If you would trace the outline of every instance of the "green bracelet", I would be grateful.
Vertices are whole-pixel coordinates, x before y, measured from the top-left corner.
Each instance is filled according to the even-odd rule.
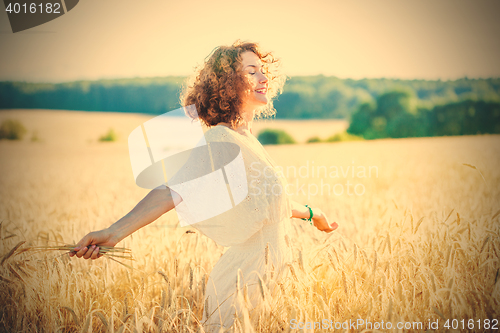
[[[310,217],[308,219],[304,218],[302,218],[302,220],[307,221],[309,221],[312,226],[314,224],[311,221],[313,216],[313,212],[311,208],[312,207],[310,207],[307,205],[304,206],[308,208],[310,213]]]

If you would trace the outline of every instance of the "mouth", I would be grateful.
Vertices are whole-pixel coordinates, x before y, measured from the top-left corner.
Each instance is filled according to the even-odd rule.
[[[257,93],[265,95],[267,92],[267,88],[259,88],[261,89],[256,89],[255,92],[257,92]]]

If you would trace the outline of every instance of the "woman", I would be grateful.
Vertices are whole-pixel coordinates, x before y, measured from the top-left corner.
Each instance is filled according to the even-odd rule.
[[[252,308],[258,304],[258,283],[270,270],[275,277],[281,275],[286,262],[292,259],[285,240],[290,218],[311,219],[315,227],[324,232],[331,232],[339,226],[335,223],[330,224],[320,209],[307,207],[290,200],[286,194],[286,181],[268,154],[252,133],[253,118],[272,115],[275,111],[271,101],[282,88],[284,79],[277,71],[278,61],[269,53],[262,53],[257,44],[237,42],[230,46],[222,46],[216,49],[205,63],[200,67],[183,94],[182,105],[195,105],[198,117],[209,129],[205,134],[207,143],[218,142],[229,142],[237,144],[241,150],[247,172],[249,193],[246,199],[229,211],[212,218],[209,224],[219,228],[205,228],[203,223],[192,225],[222,246],[230,246],[214,267],[207,283],[203,323],[207,331],[216,330],[221,327],[228,328],[232,325],[235,313],[241,315],[241,309],[236,302],[236,281],[247,284],[247,292]],[[128,214],[106,229],[89,233],[81,239],[70,256],[88,259],[100,258],[99,246],[113,246],[138,229],[152,222],[181,203],[183,197],[164,185],[153,190]],[[280,191],[269,191],[270,187],[265,185],[278,185]]]

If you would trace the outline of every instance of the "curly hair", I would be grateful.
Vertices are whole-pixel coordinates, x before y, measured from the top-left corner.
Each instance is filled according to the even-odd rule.
[[[271,52],[263,52],[257,43],[237,41],[230,46],[220,46],[215,49],[204,63],[196,69],[195,74],[185,83],[180,98],[181,105],[186,106],[194,104],[197,111],[197,116],[187,111],[187,115],[193,119],[199,118],[208,126],[214,126],[222,121],[228,123],[237,128],[243,120],[239,112],[242,106],[244,96],[251,86],[242,69],[242,53],[248,51],[255,53],[261,61],[264,72],[268,80],[268,104],[257,109],[255,113],[255,118],[268,117],[274,115],[276,111],[271,100],[281,92],[287,76],[279,73],[280,60],[274,57]]]

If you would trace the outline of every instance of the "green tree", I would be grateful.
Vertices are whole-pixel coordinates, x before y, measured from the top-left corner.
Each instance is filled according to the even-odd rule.
[[[22,140],[27,131],[23,124],[19,121],[14,119],[6,119],[1,123],[0,128],[0,139],[17,140]]]
[[[378,97],[376,102],[377,106],[376,111],[376,115],[385,117],[389,121],[397,117],[402,114],[407,113],[415,114],[416,111],[412,92],[408,90],[393,90],[395,91],[390,91],[383,94]]]
[[[307,141],[307,143],[317,143],[323,141],[317,136],[316,136],[309,138]]]
[[[347,130],[347,133],[355,135],[359,135],[362,136],[371,126],[371,120],[374,114],[375,110],[375,106],[371,103],[362,103],[359,107],[357,111],[352,115],[350,124]]]
[[[274,129],[263,129],[258,135],[258,140],[259,140],[261,144],[292,144],[296,143],[294,139],[286,132],[282,130]]]

